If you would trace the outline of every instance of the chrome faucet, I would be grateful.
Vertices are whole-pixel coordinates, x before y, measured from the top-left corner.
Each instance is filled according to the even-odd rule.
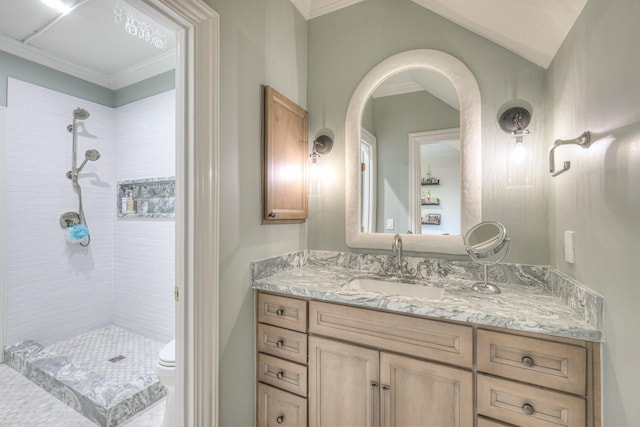
[[[393,238],[392,245],[392,252],[396,254],[397,273],[398,277],[403,277],[403,266],[404,262],[403,259],[402,244],[402,240],[399,234],[395,234]]]

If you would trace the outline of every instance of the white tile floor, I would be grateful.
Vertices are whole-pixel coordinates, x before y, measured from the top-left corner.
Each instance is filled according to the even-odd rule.
[[[0,427],[95,427],[94,423],[81,415],[6,365],[0,363]],[[124,427],[158,427],[161,423],[164,412],[164,398],[146,410],[119,426]]]

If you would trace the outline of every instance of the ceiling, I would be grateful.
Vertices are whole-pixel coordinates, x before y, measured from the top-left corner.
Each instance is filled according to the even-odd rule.
[[[131,3],[115,0],[59,0],[67,6],[78,4],[76,8],[64,16],[58,11],[45,5],[41,0],[0,0],[0,49],[111,89],[117,89],[175,68],[176,35],[156,22],[152,22],[166,37],[166,46],[160,49],[138,37],[128,34],[125,28],[127,10],[139,12],[129,8]],[[117,4],[123,12],[122,22],[116,24],[114,10]],[[35,38],[24,44],[23,40],[35,34]],[[44,28],[57,19],[49,28]]]
[[[410,0],[449,20],[488,39],[505,48],[546,69],[550,64],[565,38],[586,4],[587,0]],[[291,0],[306,19],[311,19],[366,0]]]
[[[163,50],[128,34],[123,23],[114,23],[114,8],[117,3],[124,4],[124,0],[58,0],[67,5],[79,4],[76,9],[61,18],[47,30],[41,30],[61,14],[43,4],[41,0],[0,0],[0,50],[25,58],[111,89],[117,89],[175,68],[175,38],[171,32],[155,22],[157,26],[167,33],[167,45]],[[587,0],[410,0],[490,40],[543,67],[547,68],[585,4]],[[306,19],[311,19],[367,0],[291,0]],[[145,9],[139,0],[129,0],[128,4]],[[26,44],[22,41],[37,31],[41,33]]]

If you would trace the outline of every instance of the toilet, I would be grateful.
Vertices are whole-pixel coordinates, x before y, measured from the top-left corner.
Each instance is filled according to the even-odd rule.
[[[175,427],[175,416],[176,412],[175,405],[175,385],[176,379],[175,356],[175,340],[173,340],[165,345],[159,353],[157,362],[156,363],[156,374],[158,377],[160,382],[165,388],[167,392],[165,411],[163,421],[160,427]]]

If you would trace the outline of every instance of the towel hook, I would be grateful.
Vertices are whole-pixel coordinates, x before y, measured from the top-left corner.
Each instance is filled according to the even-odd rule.
[[[576,138],[567,140],[557,139],[554,144],[549,150],[549,170],[552,177],[554,177],[570,169],[570,161],[564,161],[562,170],[555,171],[555,165],[554,152],[556,148],[562,145],[576,144],[584,148],[588,148],[591,144],[591,135],[589,131],[585,131],[585,132]]]

